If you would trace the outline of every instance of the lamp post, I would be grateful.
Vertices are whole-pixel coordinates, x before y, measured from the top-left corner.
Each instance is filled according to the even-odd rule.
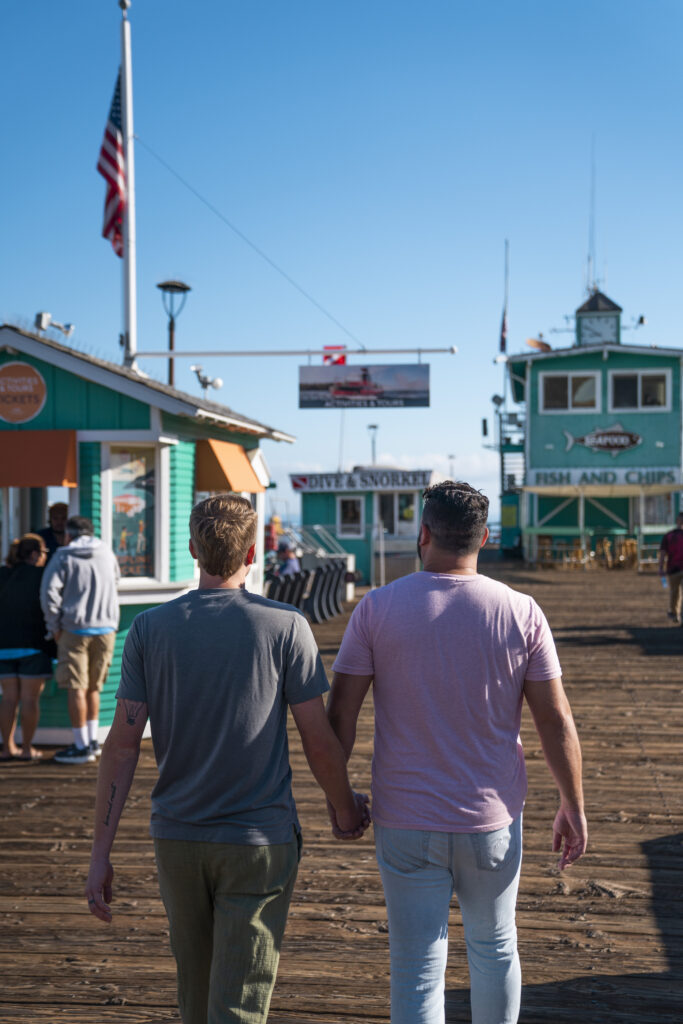
[[[505,490],[504,462],[503,443],[502,414],[502,407],[505,402],[504,397],[494,393],[491,399],[494,409],[494,413],[497,423],[497,449],[499,453],[499,462],[501,497]]]
[[[186,300],[187,294],[191,289],[189,285],[177,280],[169,280],[156,285],[161,290],[163,305],[169,319],[168,327],[169,341],[169,353],[173,353],[175,337],[175,317],[179,315],[183,308]],[[174,363],[173,358],[169,358],[168,375],[168,386],[174,386]]]
[[[369,424],[367,429],[370,433],[371,441],[371,464],[374,466],[376,463],[376,436],[378,428],[378,424]]]

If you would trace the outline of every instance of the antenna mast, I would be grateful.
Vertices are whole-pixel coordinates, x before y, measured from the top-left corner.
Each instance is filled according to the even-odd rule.
[[[591,136],[591,159],[590,192],[589,230],[588,245],[586,290],[589,294],[598,287],[595,278],[596,269],[595,233],[596,176],[595,134]]]

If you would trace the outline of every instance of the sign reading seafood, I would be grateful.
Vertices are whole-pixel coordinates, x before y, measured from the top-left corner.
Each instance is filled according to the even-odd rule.
[[[615,457],[621,452],[629,450],[640,445],[643,440],[642,436],[631,431],[626,430],[619,423],[607,428],[596,428],[588,434],[576,438],[567,430],[563,430],[566,440],[566,452],[570,451],[574,445],[581,445],[595,452],[608,453]]]
[[[299,409],[338,408],[379,408],[428,407],[430,403],[429,364],[395,364],[391,365],[331,365],[299,367]]]

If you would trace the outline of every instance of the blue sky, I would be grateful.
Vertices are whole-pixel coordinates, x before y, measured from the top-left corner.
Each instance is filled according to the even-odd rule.
[[[298,410],[297,358],[201,359],[205,371],[226,383],[210,397],[297,436],[297,444],[263,446],[278,487],[269,497],[279,512],[295,516],[299,506],[288,485],[288,472],[336,470],[341,449],[345,466],[370,462],[369,423],[378,423],[377,460],[405,467],[449,469],[497,498],[497,456],[482,448],[480,419],[491,416],[491,395],[502,389],[501,367],[495,365],[502,307],[504,238],[511,240],[509,351],[520,351],[539,330],[557,347],[570,336],[549,334],[584,301],[588,242],[591,137],[596,137],[596,263],[603,290],[624,308],[624,324],[644,313],[649,324],[625,340],[680,348],[683,135],[680,128],[682,5],[676,0],[579,0],[570,4],[383,0],[241,0],[134,0],[130,11],[134,64],[138,237],[139,348],[163,349],[167,324],[156,282],[178,276],[193,288],[177,324],[178,349],[295,349],[347,343],[350,339],[233,233],[149,153],[156,152],[367,347],[458,347],[459,354],[431,356],[432,405],[427,409],[348,411],[341,445],[339,411]],[[118,363],[121,314],[120,262],[100,235],[105,184],[94,169],[119,61],[120,12],[116,0],[73,0],[68,6],[35,0],[3,11],[3,242],[0,266],[0,321],[30,325],[39,309],[76,324],[73,345]],[[177,386],[199,393],[185,359],[177,363]],[[165,380],[165,363],[149,359],[140,368]],[[411,352],[386,362],[416,362]]]

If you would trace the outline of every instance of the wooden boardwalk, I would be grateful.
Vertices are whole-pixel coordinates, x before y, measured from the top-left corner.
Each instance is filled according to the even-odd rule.
[[[622,572],[531,572],[518,566],[484,566],[485,571],[538,598],[554,630],[584,750],[590,849],[585,859],[560,878],[549,846],[556,796],[527,716],[524,731],[530,783],[525,820],[525,855],[517,917],[524,982],[522,1022],[584,1021],[593,1024],[679,1024],[683,1019],[683,838],[681,736],[683,677],[683,630],[666,621],[664,596],[655,577]],[[93,766],[65,768],[51,763],[0,765],[0,1024],[35,1021],[80,1024],[176,1022],[174,969],[147,830],[148,796],[156,771],[147,740],[114,851],[116,894],[114,922],[109,928],[88,915],[81,893],[87,864],[96,772]],[[386,916],[370,838],[351,845],[335,843],[328,832],[323,802],[306,767],[297,738],[291,736],[295,789],[305,835],[305,847],[270,1015],[273,1024],[353,1024],[388,1021],[388,942]],[[447,1021],[469,1021],[468,985],[459,915],[453,908],[447,988]],[[368,788],[372,741],[372,711],[365,708],[350,772],[358,788]],[[328,669],[335,655],[345,619],[314,628]]]

